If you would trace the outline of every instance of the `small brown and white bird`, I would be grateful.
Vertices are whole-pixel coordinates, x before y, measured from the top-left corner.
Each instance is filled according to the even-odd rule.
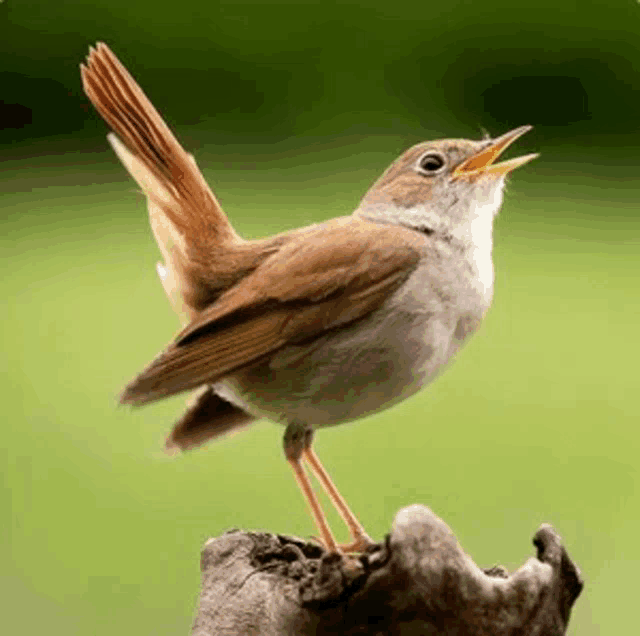
[[[362,551],[372,542],[337,490],[312,449],[313,430],[349,421],[386,408],[406,399],[433,380],[472,333],[478,329],[491,303],[493,287],[492,226],[500,207],[505,176],[538,155],[531,154],[495,164],[503,149],[531,128],[525,125],[491,141],[445,140],[421,143],[405,151],[371,187],[353,214],[260,240],[245,241],[235,232],[191,156],[185,152],[133,78],[106,45],[100,42],[81,67],[84,91],[114,132],[108,138],[116,153],[147,196],[150,221],[165,262],[157,269],[168,297],[186,325],[173,341],[125,388],[120,401],[137,406],[193,389],[198,395],[168,437],[167,446],[186,450],[264,416],[285,425],[284,450],[298,483],[311,508],[322,541],[329,551]],[[349,528],[353,543],[338,547],[302,464],[307,462]]]

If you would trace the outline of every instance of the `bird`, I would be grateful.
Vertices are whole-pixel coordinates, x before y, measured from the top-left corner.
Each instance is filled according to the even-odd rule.
[[[165,291],[183,326],[176,336],[122,391],[120,403],[139,406],[187,391],[190,395],[187,409],[167,437],[166,448],[185,451],[265,417],[284,426],[283,452],[314,518],[319,540],[328,551],[345,555],[367,551],[374,543],[321,464],[312,444],[315,432],[392,407],[429,384],[480,326],[492,302],[494,274],[492,255],[494,222],[502,203],[506,176],[539,155],[532,153],[497,163],[502,152],[532,126],[521,126],[496,138],[436,140],[418,143],[401,154],[370,187],[353,213],[261,239],[245,240],[235,231],[190,154],[185,151],[132,76],[105,43],[98,42],[80,66],[84,92],[112,130],[107,136],[112,148],[146,196],[151,226],[163,258],[156,268]],[[348,527],[351,542],[338,545],[308,476],[307,465]]]

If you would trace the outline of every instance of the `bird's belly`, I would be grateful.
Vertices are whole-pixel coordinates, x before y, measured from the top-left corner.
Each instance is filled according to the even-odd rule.
[[[459,347],[456,331],[460,321],[457,315],[403,312],[396,309],[389,312],[379,311],[351,326],[326,335],[308,344],[287,347],[270,359],[222,381],[216,387],[216,391],[223,397],[255,415],[286,423],[300,421],[319,427],[337,424],[387,408],[412,395],[433,379]]]

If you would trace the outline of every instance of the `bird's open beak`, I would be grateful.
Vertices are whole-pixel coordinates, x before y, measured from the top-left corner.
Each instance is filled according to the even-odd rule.
[[[455,178],[470,178],[483,176],[502,177],[540,155],[536,153],[526,155],[495,164],[493,163],[509,145],[532,128],[529,124],[517,128],[491,141],[489,145],[457,166],[451,175]]]

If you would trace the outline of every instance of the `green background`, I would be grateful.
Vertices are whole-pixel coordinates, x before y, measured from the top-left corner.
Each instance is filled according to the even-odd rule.
[[[387,412],[318,434],[316,449],[372,536],[382,538],[400,506],[422,501],[445,519],[477,564],[517,567],[534,552],[529,540],[541,522],[552,522],[585,575],[586,587],[575,608],[569,633],[582,635],[629,633],[636,621],[639,520],[638,427],[639,194],[640,6],[635,0],[294,2],[83,0],[60,2],[7,0],[0,5],[0,128],[4,339],[0,577],[3,628],[6,634],[187,634],[195,608],[199,583],[199,550],[205,540],[233,526],[309,536],[314,529],[281,452],[281,429],[267,422],[190,454],[170,459],[162,453],[163,437],[184,406],[182,397],[135,411],[116,406],[117,392],[169,339],[178,327],[153,270],[159,255],[148,228],[144,200],[105,142],[106,128],[81,92],[78,67],[91,43],[104,39],[128,67],[197,159],[236,227],[250,238],[350,212],[375,177],[406,147],[425,138],[497,135],[520,124],[536,125],[511,154],[539,151],[542,158],[513,175],[496,229],[496,291],[494,305],[482,329],[447,372],[422,394]],[[347,536],[333,513],[331,519],[342,540]]]

